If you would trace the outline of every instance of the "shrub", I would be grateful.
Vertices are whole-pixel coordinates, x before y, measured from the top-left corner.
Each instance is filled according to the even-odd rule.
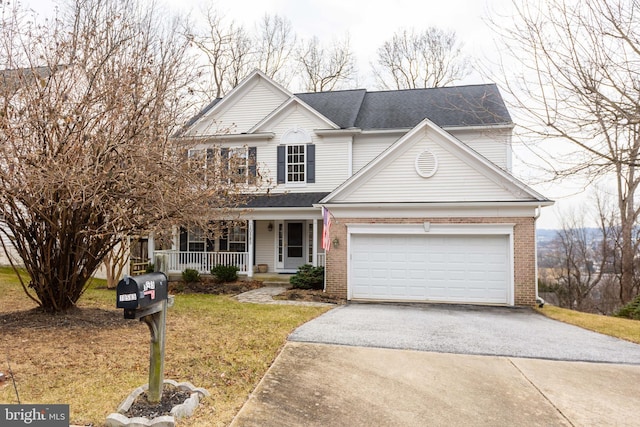
[[[617,317],[630,318],[628,319],[640,320],[640,295],[638,295],[630,302],[624,306],[614,314]]]
[[[211,274],[218,280],[223,283],[236,281],[238,278],[238,274],[239,268],[234,265],[217,265],[211,269]]]
[[[200,280],[200,274],[198,270],[192,269],[185,269],[182,273],[182,278],[184,282],[188,283],[192,283],[199,282]]]
[[[294,288],[305,289],[316,289],[318,290],[323,289],[324,281],[324,267],[314,267],[308,263],[299,267],[297,273],[290,278],[290,282]]]
[[[145,273],[153,273],[155,270],[154,264],[152,263],[148,263],[146,269],[145,268]]]

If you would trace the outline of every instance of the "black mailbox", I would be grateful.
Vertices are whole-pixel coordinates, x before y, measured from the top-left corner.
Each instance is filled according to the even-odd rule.
[[[117,303],[116,308],[124,308],[124,317],[128,319],[138,318],[143,315],[150,314],[157,307],[151,307],[168,299],[168,281],[166,275],[160,272],[151,273],[132,277],[127,276],[118,283],[117,288]]]

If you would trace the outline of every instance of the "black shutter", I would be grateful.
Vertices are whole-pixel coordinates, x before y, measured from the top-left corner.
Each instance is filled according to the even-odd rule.
[[[228,176],[229,158],[229,148],[221,148],[220,151],[221,164],[222,176]]]
[[[221,234],[219,240],[219,250],[222,251],[227,251],[228,249],[228,238],[229,228],[225,226],[223,228],[222,226],[220,230]]]
[[[306,144],[306,165],[307,169],[306,174],[306,183],[315,183],[315,144]]]
[[[185,228],[181,227],[180,226],[179,245],[180,251],[186,251],[188,250],[188,246],[187,231]]]
[[[249,182],[252,183],[256,181],[253,178],[255,178],[257,174],[257,147],[248,147],[248,166]]]
[[[285,183],[285,159],[286,155],[285,151],[287,146],[282,145],[277,147],[277,184]]]

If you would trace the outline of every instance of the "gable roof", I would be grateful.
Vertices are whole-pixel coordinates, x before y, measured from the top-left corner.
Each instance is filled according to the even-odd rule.
[[[551,201],[484,157],[428,119],[424,119],[410,131],[389,147],[364,167],[338,187],[330,194],[319,202],[320,204],[343,203],[351,203],[348,198],[368,182],[378,176],[381,170],[393,163],[395,157],[409,146],[416,143],[426,131],[433,132],[442,141],[446,141],[446,145],[455,151],[456,156],[475,169],[491,181],[513,194],[513,201],[520,201],[535,202],[541,205],[551,205]],[[469,200],[449,200],[449,202],[461,202]],[[380,203],[380,201],[371,200],[371,202]],[[403,201],[396,201],[397,204]]]
[[[357,90],[294,94],[299,98],[342,128],[358,128],[363,130],[386,129],[409,129],[414,127],[426,118],[441,127],[504,125],[512,124],[512,120],[496,85],[491,84],[465,86],[369,92],[363,89]]]
[[[296,94],[295,96],[339,126],[341,129],[354,127],[365,97],[368,92],[364,89],[358,89],[356,90],[350,90],[330,92],[321,92]]]
[[[190,132],[193,127],[201,120],[218,112],[229,104],[233,104],[241,96],[245,89],[251,87],[254,82],[261,80],[264,82],[276,92],[283,94],[287,99],[293,96],[289,91],[257,69],[256,69],[246,77],[228,93],[224,97],[214,99],[194,116],[190,119],[185,124],[174,136],[182,136]]]

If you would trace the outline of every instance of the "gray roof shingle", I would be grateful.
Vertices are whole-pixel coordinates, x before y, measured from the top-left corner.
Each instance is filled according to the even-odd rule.
[[[327,196],[330,192],[314,192],[312,193],[290,193],[278,194],[258,195],[248,201],[243,207],[248,208],[289,208],[312,207],[313,204],[318,202]]]
[[[352,90],[329,92],[306,93],[296,94],[297,97],[322,114],[341,128],[349,128],[354,127],[360,110],[365,97],[367,93],[365,89]]]
[[[427,117],[439,126],[444,127],[510,124],[512,120],[495,83],[467,86],[368,92],[364,89],[358,90],[296,94],[296,96],[342,128],[356,127],[364,130],[385,129],[412,128]]]

